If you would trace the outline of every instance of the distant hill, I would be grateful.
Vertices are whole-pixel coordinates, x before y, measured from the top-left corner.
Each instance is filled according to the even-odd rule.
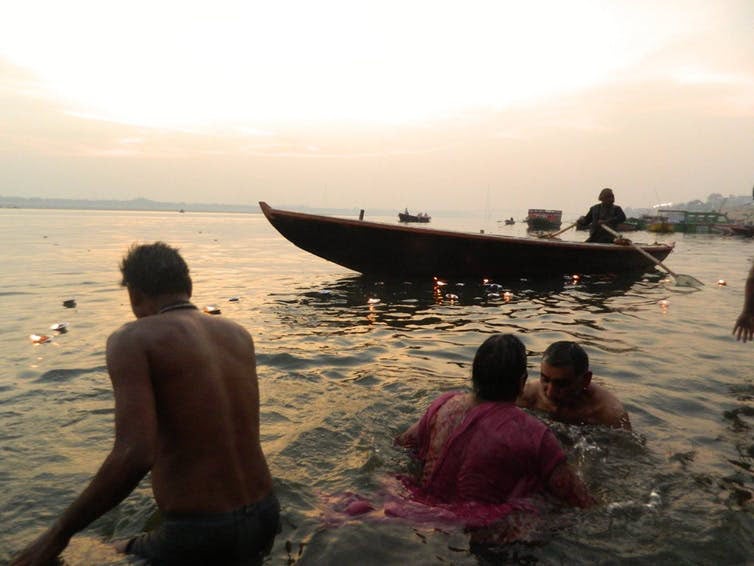
[[[15,197],[0,196],[0,208],[58,209],[101,210],[127,210],[160,211],[165,210],[176,211],[180,210],[200,212],[237,212],[256,213],[260,212],[258,205],[236,205],[162,202],[141,198],[129,200],[101,200]]]
[[[249,205],[240,205],[212,203],[163,202],[140,198],[129,200],[97,200],[3,196],[0,195],[0,208],[49,209],[102,210],[161,211],[206,212],[247,213],[257,214],[262,212],[257,204]],[[281,205],[280,208],[334,215],[358,215],[360,209],[338,209],[332,208],[320,209],[298,205]],[[397,214],[395,210],[370,210],[371,215],[388,215]]]
[[[247,213],[257,214],[262,212],[257,204],[245,205],[175,202],[163,202],[140,198],[129,200],[98,200],[26,197],[4,196],[0,195],[0,208],[49,209],[106,210],[164,211],[205,212]],[[360,208],[356,207],[348,208],[320,208],[297,204],[281,204],[275,203],[276,208],[327,215],[359,217]],[[398,208],[365,209],[367,218],[372,217],[392,216],[397,218]],[[465,211],[461,212],[453,210],[427,211],[437,217],[454,217],[460,215],[474,214]]]

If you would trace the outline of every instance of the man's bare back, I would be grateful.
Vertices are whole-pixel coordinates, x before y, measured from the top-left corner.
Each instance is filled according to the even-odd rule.
[[[259,395],[252,338],[246,330],[230,320],[204,314],[194,309],[177,309],[129,322],[110,337],[107,348],[108,368],[116,390],[124,399],[141,397],[141,407],[122,415],[130,427],[138,424],[132,421],[153,422],[153,431],[145,431],[148,436],[154,435],[154,460],[151,470],[154,495],[160,509],[169,512],[215,512],[228,511],[260,499],[270,492],[273,483],[259,441]]]

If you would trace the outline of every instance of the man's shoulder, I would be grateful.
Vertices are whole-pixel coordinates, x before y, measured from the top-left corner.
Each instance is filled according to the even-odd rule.
[[[516,400],[516,404],[521,407],[532,408],[536,406],[540,391],[540,386],[539,381],[535,383],[527,383],[522,392]]]

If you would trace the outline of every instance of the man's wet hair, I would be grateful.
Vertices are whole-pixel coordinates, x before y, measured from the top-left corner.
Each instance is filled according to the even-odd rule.
[[[598,199],[599,200],[600,200],[605,196],[609,194],[610,195],[614,196],[613,192],[611,188],[603,188],[599,194]]]
[[[187,264],[176,249],[163,242],[157,242],[150,244],[132,245],[128,252],[121,261],[120,268],[122,275],[121,285],[138,290],[149,296],[158,296],[163,294],[184,293],[191,295],[192,289],[192,282]]]
[[[583,348],[577,343],[572,341],[558,341],[551,344],[545,351],[542,357],[542,361],[553,367],[572,367],[575,375],[579,376],[584,374],[589,369],[589,359],[587,354]]]
[[[478,349],[473,360],[472,373],[472,382],[475,395],[481,400],[488,401],[514,401],[519,393],[520,379],[526,372],[526,350],[521,340],[512,334],[496,334],[486,339]]]

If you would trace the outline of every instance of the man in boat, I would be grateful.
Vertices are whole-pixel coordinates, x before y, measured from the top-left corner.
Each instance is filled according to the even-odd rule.
[[[610,227],[614,230],[617,230],[618,226],[626,220],[626,216],[621,207],[614,204],[615,198],[612,189],[608,188],[604,188],[600,193],[598,199],[599,203],[591,207],[586,215],[581,217],[577,221],[577,225],[581,228],[589,227],[590,235],[586,242],[599,243],[612,243],[614,238],[609,232],[601,228],[602,224]]]
[[[738,318],[734,327],[733,333],[739,341],[746,342],[754,339],[754,265],[753,263],[746,281],[744,303],[742,311]]]
[[[272,478],[260,444],[258,387],[253,340],[246,329],[227,319],[203,314],[190,302],[192,283],[187,265],[176,249],[160,242],[132,247],[119,265],[136,320],[123,325],[108,338],[106,352],[108,373],[114,390],[115,412],[115,437],[112,450],[88,485],[51,527],[25,549],[11,564],[48,564],[64,549],[73,535],[125,499],[150,470],[152,492],[164,521],[155,530],[115,544],[117,549],[162,564],[218,564],[255,561],[268,552],[279,529],[279,503],[273,491]]]
[[[572,505],[586,507],[592,504],[593,500],[579,477],[566,461],[566,457],[558,441],[545,424],[515,406],[514,402],[527,380],[526,351],[521,341],[513,334],[497,334],[490,337],[478,348],[472,364],[472,390],[468,392],[458,391],[445,393],[433,401],[422,418],[395,439],[397,444],[412,449],[422,464],[419,480],[406,484],[416,503],[438,507],[437,514],[448,514],[472,528],[485,528],[518,511],[532,511],[525,502],[532,496],[546,491]],[[389,511],[392,516],[410,516],[412,507],[393,506]]]
[[[546,413],[553,419],[573,424],[599,425],[628,430],[632,430],[628,415],[620,401],[606,389],[592,382],[592,373],[589,369],[588,355],[581,346],[574,342],[566,341],[559,341],[550,345],[543,354],[540,370],[540,378],[538,382],[528,383],[516,403],[521,407]]]

